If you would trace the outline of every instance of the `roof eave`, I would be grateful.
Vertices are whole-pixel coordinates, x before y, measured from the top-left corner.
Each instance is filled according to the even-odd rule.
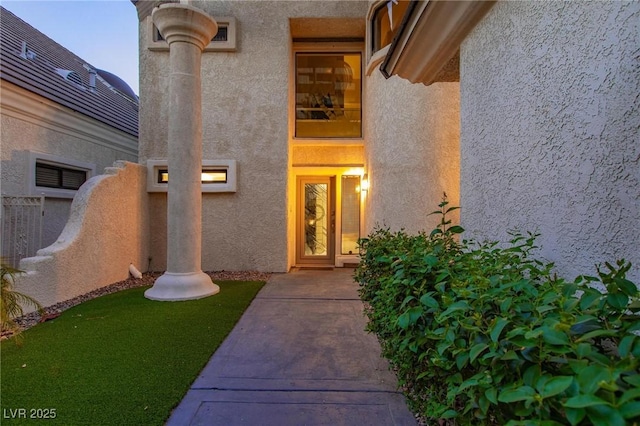
[[[398,32],[391,44],[388,52],[380,67],[382,74],[387,78],[395,75],[413,82],[428,85],[441,81],[459,81],[459,51],[461,43],[498,0],[466,1],[444,1],[430,0],[428,1],[413,1],[406,13]]]

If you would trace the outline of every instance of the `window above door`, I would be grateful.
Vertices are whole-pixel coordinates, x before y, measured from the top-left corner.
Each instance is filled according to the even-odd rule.
[[[362,139],[362,51],[323,51],[315,50],[300,50],[295,52],[294,80],[295,96],[295,119],[294,138],[299,139]]]

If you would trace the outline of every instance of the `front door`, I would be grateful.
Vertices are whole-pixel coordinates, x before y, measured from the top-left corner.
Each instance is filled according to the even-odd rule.
[[[297,177],[297,215],[296,238],[296,264],[301,265],[309,264],[314,265],[335,265],[334,250],[335,220],[334,193],[335,181],[334,177],[324,176],[312,176],[310,177]]]

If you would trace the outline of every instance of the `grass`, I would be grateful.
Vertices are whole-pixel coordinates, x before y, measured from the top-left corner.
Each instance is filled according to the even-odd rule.
[[[145,299],[142,293],[149,287],[131,289],[98,298],[69,309],[56,319],[36,326],[24,332],[21,347],[11,339],[1,342],[1,421],[3,425],[42,423],[72,425],[160,425],[167,419],[211,356],[231,330],[265,282],[215,281],[221,288],[219,295],[199,300],[180,302],[158,302]],[[46,420],[17,419],[21,412],[17,409],[25,409],[26,416],[48,413],[37,409],[54,410],[55,418]]]

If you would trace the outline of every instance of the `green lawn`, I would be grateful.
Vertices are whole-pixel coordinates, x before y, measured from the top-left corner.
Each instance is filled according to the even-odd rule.
[[[0,423],[4,425],[23,424],[104,425],[160,425],[166,420],[211,356],[231,330],[265,282],[215,281],[222,289],[218,295],[199,300],[180,302],[158,302],[145,299],[142,294],[148,287],[131,289],[92,300],[65,311],[59,318],[36,326],[24,332],[22,346],[18,347],[11,339],[1,342],[1,378]],[[55,415],[54,419],[42,420],[16,419],[24,415],[35,416]]]

